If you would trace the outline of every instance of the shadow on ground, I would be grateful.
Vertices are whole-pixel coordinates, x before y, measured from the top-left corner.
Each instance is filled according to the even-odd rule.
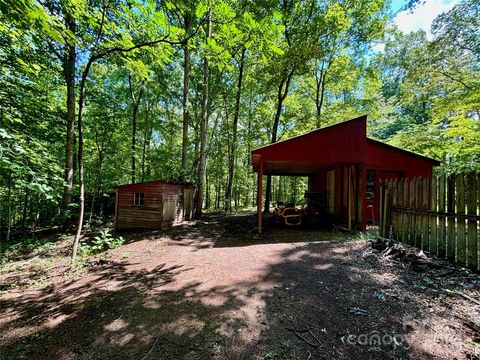
[[[181,246],[176,264],[161,261],[163,252],[154,253],[158,264],[152,268],[142,268],[142,257],[138,257],[94,267],[81,278],[51,285],[38,290],[0,297],[3,320],[0,320],[0,342],[2,359],[230,359],[373,359],[404,358],[421,359],[436,358],[408,344],[405,335],[411,329],[403,327],[404,313],[403,300],[388,295],[394,283],[404,281],[393,274],[375,273],[373,264],[360,257],[361,243],[337,243],[338,234],[288,231],[278,242],[274,233],[260,242],[252,240],[249,228],[242,234],[235,225],[233,232],[229,219],[214,217],[207,221],[179,227],[164,235],[170,243],[164,251],[174,251]],[[260,257],[251,256],[235,268],[219,271],[214,266],[207,276],[195,276],[194,258],[200,254],[213,261],[227,262],[242,256],[246,246],[251,246]],[[252,272],[252,276],[235,282],[239,272]],[[410,314],[419,314],[419,306],[409,301]],[[154,241],[158,234],[143,233],[147,240]],[[135,234],[130,234],[130,243],[135,239]]]

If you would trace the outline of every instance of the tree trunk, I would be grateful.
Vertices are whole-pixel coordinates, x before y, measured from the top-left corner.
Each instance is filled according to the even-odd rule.
[[[206,187],[205,194],[205,209],[209,209],[210,207],[211,202],[210,199],[211,194],[210,183],[210,176],[207,175],[209,174],[206,174],[205,179],[205,189]]]
[[[132,103],[132,127],[131,148],[132,152],[131,153],[131,180],[134,184],[136,180],[136,158],[135,154],[136,148],[136,141],[137,119],[137,115],[143,88],[143,81],[140,82],[139,89],[138,97],[136,97],[134,91],[132,77],[130,73],[128,76],[130,92]]]
[[[198,220],[202,215],[204,191],[204,182],[206,170],[206,140],[207,136],[208,114],[209,78],[209,67],[207,55],[205,53],[203,66],[204,68],[203,97],[202,102],[202,114],[200,122],[200,159],[198,169],[198,186],[196,202],[195,216]],[[207,44],[211,34],[211,27],[212,9],[209,7],[207,18],[207,27],[206,40]]]
[[[145,115],[145,128],[143,145],[142,154],[141,175],[142,173],[141,181],[144,182],[145,180],[145,173],[146,175],[145,167],[147,151],[148,147],[149,149],[149,144],[151,140],[152,132],[149,119],[150,108],[148,103],[147,101],[147,105]]]
[[[79,92],[77,126],[78,136],[78,149],[77,153],[78,159],[79,189],[79,215],[76,234],[75,236],[72,257],[72,263],[75,264],[83,225],[85,203],[84,190],[84,175],[83,152],[83,124],[82,119],[85,96],[86,81],[91,67],[96,58],[91,57],[87,63],[82,75]]]
[[[88,223],[91,224],[92,218],[95,211],[95,202],[96,198],[100,198],[100,194],[101,192],[103,175],[104,163],[104,157],[105,157],[103,148],[101,150],[97,141],[98,155],[98,160],[99,166],[98,164],[97,183],[97,188],[92,197],[90,216],[89,217]]]
[[[277,107],[275,115],[274,120],[271,137],[271,144],[275,143],[277,140],[277,135],[279,122],[281,114],[283,107],[283,103],[287,95],[288,95],[289,85],[294,73],[294,69],[292,69],[285,78],[282,79],[279,85],[277,97]],[[266,184],[265,201],[264,212],[269,212],[270,207],[271,191],[271,177],[272,176],[268,175]]]
[[[187,169],[188,163],[188,153],[189,141],[188,137],[189,117],[189,92],[190,70],[190,53],[188,45],[188,37],[190,33],[191,29],[192,18],[190,12],[186,11],[184,18],[184,29],[186,34],[186,38],[185,43],[183,47],[184,53],[184,58],[183,99],[182,103],[183,107],[183,118],[182,141],[182,169],[184,172],[184,176]]]
[[[323,105],[324,99],[326,80],[326,75],[327,69],[324,69],[324,61],[322,61],[321,70],[319,76],[315,72],[316,82],[316,95],[315,99],[316,111],[316,127],[319,128],[321,127],[321,113]]]
[[[78,162],[79,184],[79,216],[76,234],[75,236],[72,255],[72,263],[75,264],[80,239],[83,226],[84,210],[85,201],[84,200],[84,177],[83,154],[83,125],[82,120],[85,98],[86,82],[92,65],[95,61],[113,53],[120,52],[126,53],[140,48],[153,46],[166,41],[163,38],[155,41],[151,41],[135,45],[128,48],[120,48],[114,47],[95,55],[91,55],[82,74],[79,91],[77,124],[78,130]]]
[[[25,190],[23,207],[22,216],[22,228],[24,229],[26,228],[27,218],[28,207],[30,195],[30,191],[28,187],[26,187]]]
[[[63,226],[64,230],[68,228],[70,220],[70,212],[69,205],[71,202],[71,194],[73,185],[74,173],[74,144],[75,112],[76,103],[75,100],[75,82],[76,60],[76,51],[75,44],[66,44],[65,46],[65,51],[63,65],[63,70],[66,84],[67,92],[66,107],[67,105],[66,120],[66,139],[65,152],[66,156],[65,163],[64,181],[65,183],[62,202],[63,212]],[[75,33],[75,20],[67,13],[65,17],[66,28]]]
[[[231,201],[234,172],[236,155],[237,145],[237,133],[239,117],[240,105],[242,86],[244,66],[244,61],[246,50],[246,48],[242,48],[241,57],[239,65],[239,74],[237,90],[235,108],[233,124],[233,132],[229,163],[228,174],[228,180],[226,192],[226,211],[231,212]]]
[[[13,183],[12,172],[10,169],[8,180],[7,201],[7,224],[6,241],[7,244],[10,240],[11,229],[12,221],[12,191]]]

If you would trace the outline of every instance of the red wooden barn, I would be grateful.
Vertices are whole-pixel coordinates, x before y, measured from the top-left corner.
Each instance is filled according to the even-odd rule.
[[[258,196],[257,204],[259,231],[262,232],[262,179],[264,175],[308,176],[307,198],[314,200],[316,195],[324,194],[326,211],[339,222],[347,224],[350,229],[354,228],[365,229],[367,221],[379,221],[379,179],[419,176],[431,176],[433,167],[440,165],[438,161],[368,138],[366,130],[367,115],[304,134],[296,137],[259,148],[252,151],[253,170],[258,173]],[[309,201],[309,212],[314,205],[315,201]]]
[[[161,180],[116,186],[115,225],[115,230],[135,228],[158,229],[168,227],[177,222],[190,219],[193,209],[193,198],[195,189],[192,184],[179,182]]]

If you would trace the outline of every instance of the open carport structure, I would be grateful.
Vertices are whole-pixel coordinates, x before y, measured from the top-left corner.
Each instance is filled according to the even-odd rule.
[[[325,194],[326,210],[337,222],[344,223],[348,228],[365,230],[367,221],[379,220],[379,180],[384,179],[418,176],[431,176],[433,167],[439,165],[438,161],[389,145],[367,137],[367,116],[362,116],[357,118],[324,128],[315,130],[296,137],[259,148],[252,151],[253,170],[258,173],[257,194],[258,229],[261,234],[263,229],[262,218],[262,180],[264,175],[301,176],[308,176],[308,190],[306,196],[313,197],[317,194]],[[309,202],[309,207],[314,206],[313,202]]]

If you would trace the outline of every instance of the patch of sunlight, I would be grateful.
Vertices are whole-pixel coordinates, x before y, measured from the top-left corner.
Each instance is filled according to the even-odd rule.
[[[329,263],[327,264],[319,264],[314,266],[314,269],[319,270],[327,270],[333,267],[333,264]]]
[[[105,330],[113,332],[116,331],[126,328],[129,325],[123,319],[117,318],[119,319],[116,319],[109,324],[105,325],[104,328]]]
[[[159,309],[161,307],[160,302],[156,301],[156,299],[148,299],[144,301],[143,306],[148,309]]]
[[[214,294],[216,295],[211,295],[202,297],[201,299],[201,303],[206,306],[210,306],[219,307],[225,305],[228,299],[226,296],[219,294]]]
[[[403,281],[402,277],[396,274],[391,273],[387,272],[384,272],[380,273],[375,273],[371,274],[372,279],[376,282],[383,285],[387,286],[399,283],[399,282]]]
[[[52,329],[58,326],[58,325],[66,320],[71,317],[71,315],[63,314],[59,314],[57,315],[49,318],[48,324],[47,322],[44,327]]]
[[[121,339],[115,341],[116,344],[120,346],[124,346],[128,344],[129,342],[133,340],[135,336],[133,334],[129,333],[124,335],[120,338]]]
[[[343,246],[341,247],[336,247],[332,249],[332,252],[336,254],[340,254],[343,255],[347,253],[351,253],[351,248]]]
[[[205,322],[197,318],[196,314],[188,314],[180,317],[176,320],[167,324],[165,324],[164,329],[167,332],[173,333],[177,336],[185,336],[192,335],[203,330],[205,327]]]

